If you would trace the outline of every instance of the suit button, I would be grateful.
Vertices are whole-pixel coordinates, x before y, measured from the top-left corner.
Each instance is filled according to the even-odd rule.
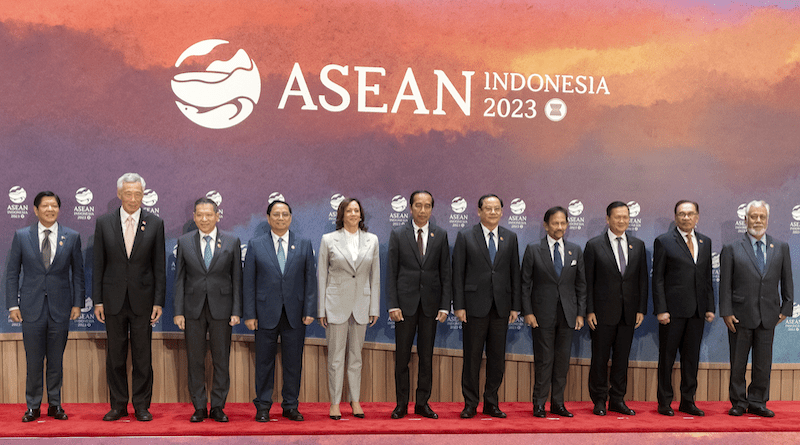
[[[354,276],[353,274],[352,278],[356,278],[355,274]]]

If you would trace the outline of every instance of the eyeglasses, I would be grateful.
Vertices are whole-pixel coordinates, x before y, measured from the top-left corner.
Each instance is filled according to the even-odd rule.
[[[693,218],[697,216],[699,214],[696,212],[681,212],[676,214],[677,217],[682,219],[685,218]]]

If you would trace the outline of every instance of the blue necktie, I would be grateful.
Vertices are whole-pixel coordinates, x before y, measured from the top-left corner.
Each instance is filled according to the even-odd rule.
[[[619,237],[615,238],[618,242],[618,246],[619,266],[621,274],[622,275],[624,275],[626,268],[626,260],[624,255],[624,251],[623,247],[621,243],[623,238]]]
[[[764,253],[762,249],[762,243],[760,240],[756,242],[756,246],[757,250],[756,255],[757,264],[762,275],[764,274],[765,268],[765,264]]]
[[[206,235],[203,239],[206,241],[206,245],[204,251],[204,260],[206,268],[207,270],[209,267],[213,256],[212,252],[211,247],[210,247],[212,239],[210,236]]]
[[[283,274],[284,270],[286,261],[285,252],[282,243],[283,239],[279,238],[278,242],[279,244],[277,253],[277,257],[280,269]]]
[[[563,267],[563,263],[559,249],[559,244],[558,242],[554,245],[553,258],[556,275],[560,277]]]
[[[493,232],[489,232],[489,243],[488,247],[490,259],[491,263],[493,264],[496,256],[497,248],[496,250],[496,245],[494,239]]]

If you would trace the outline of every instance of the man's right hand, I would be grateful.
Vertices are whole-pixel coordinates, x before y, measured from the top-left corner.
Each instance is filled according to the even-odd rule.
[[[666,325],[670,323],[670,314],[667,312],[663,312],[665,313],[661,313],[657,314],[657,319],[660,324],[665,325]]]
[[[256,319],[247,319],[249,320],[245,320],[245,326],[250,330],[254,331],[258,329],[258,320]]]
[[[455,314],[458,319],[459,320],[463,323],[467,323],[467,316],[466,311],[465,309],[461,309],[459,310],[455,310]]]
[[[526,324],[532,327],[533,328],[538,328],[538,322],[534,314],[526,314],[524,318]]]
[[[405,321],[404,320],[401,309],[397,309],[389,312],[390,319],[395,322]]]
[[[597,325],[596,313],[589,313],[586,318],[587,324],[591,330],[595,330]]]
[[[735,333],[736,329],[735,324],[740,322],[739,321],[735,316],[736,315],[730,315],[728,316],[724,316],[723,319],[730,332]]]
[[[175,315],[173,319],[175,325],[179,327],[180,330],[185,330],[185,317],[182,315]]]
[[[102,306],[95,306],[94,311],[95,316],[98,321],[105,324],[104,307]]]
[[[10,314],[10,319],[14,322],[21,322],[23,321],[20,310],[19,309],[15,309],[10,311],[9,316]]]

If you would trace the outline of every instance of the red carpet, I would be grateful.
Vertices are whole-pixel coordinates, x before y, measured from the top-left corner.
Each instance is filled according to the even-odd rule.
[[[592,403],[586,402],[567,403],[567,407],[576,415],[570,419],[550,415],[545,419],[532,418],[530,403],[502,403],[501,407],[508,415],[508,419],[496,419],[480,414],[472,419],[459,419],[459,413],[463,406],[455,403],[435,403],[431,405],[441,418],[437,420],[425,419],[412,414],[401,420],[392,420],[389,416],[394,403],[363,403],[367,419],[353,418],[346,404],[342,404],[343,418],[339,422],[328,418],[328,405],[323,403],[301,404],[300,409],[306,420],[302,422],[293,422],[281,417],[280,407],[273,407],[271,423],[254,422],[255,408],[250,404],[229,404],[225,409],[232,422],[220,423],[209,420],[195,424],[187,421],[193,410],[190,404],[155,404],[150,408],[155,420],[148,422],[137,422],[133,416],[116,422],[103,422],[101,418],[109,408],[106,404],[64,404],[70,420],[58,421],[45,416],[34,422],[24,424],[20,421],[25,405],[0,405],[0,437],[84,437],[107,436],[185,436],[282,435],[386,434],[577,433],[703,432],[800,431],[800,402],[778,402],[769,402],[769,407],[776,412],[776,417],[770,419],[747,415],[736,418],[727,415],[729,402],[697,402],[698,406],[706,412],[706,417],[684,417],[678,411],[673,418],[657,415],[655,402],[627,402],[638,414],[630,417],[611,415],[600,417],[591,414]]]

